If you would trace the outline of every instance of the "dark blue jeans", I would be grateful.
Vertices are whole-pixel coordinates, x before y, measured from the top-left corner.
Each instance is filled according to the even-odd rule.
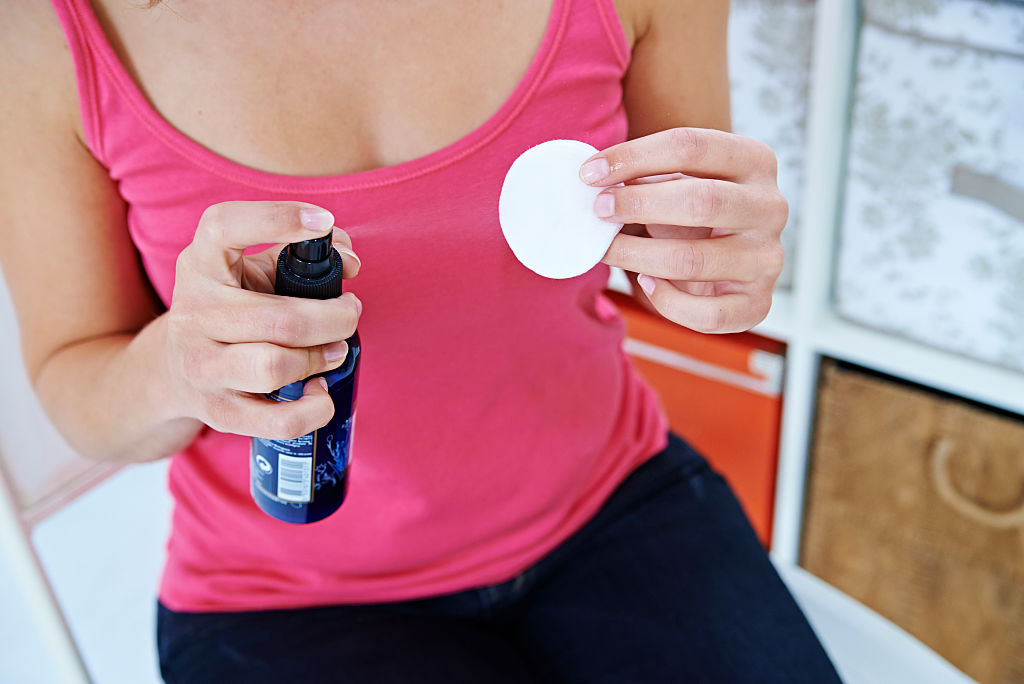
[[[682,440],[671,434],[669,446],[631,474],[590,522],[546,557],[508,582],[436,597],[397,603],[235,613],[180,613],[158,606],[158,642],[161,671],[167,683],[244,682],[452,684],[566,682],[624,684],[694,682],[803,682],[822,684],[840,681],[810,626],[774,570],[726,482]]]

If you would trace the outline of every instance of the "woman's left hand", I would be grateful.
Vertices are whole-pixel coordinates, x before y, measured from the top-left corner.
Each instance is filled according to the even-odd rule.
[[[764,319],[770,308],[773,289],[785,259],[779,236],[788,219],[788,203],[777,187],[777,161],[769,146],[749,138],[713,129],[675,128],[618,144],[594,155],[581,167],[580,178],[594,186],[626,185],[606,188],[595,200],[595,213],[610,222],[645,225],[649,237],[619,233],[601,261],[639,274],[638,282],[658,312],[674,322],[700,332],[725,333],[747,330]]]

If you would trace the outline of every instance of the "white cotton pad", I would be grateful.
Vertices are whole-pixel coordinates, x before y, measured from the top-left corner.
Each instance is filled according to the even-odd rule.
[[[622,225],[598,219],[593,208],[595,198],[603,188],[588,186],[579,179],[580,165],[598,150],[585,142],[569,140],[552,140],[528,149],[512,165],[505,178],[499,200],[499,219],[503,234],[512,251],[522,264],[538,274],[549,278],[562,279],[578,276],[588,271],[600,261]]]

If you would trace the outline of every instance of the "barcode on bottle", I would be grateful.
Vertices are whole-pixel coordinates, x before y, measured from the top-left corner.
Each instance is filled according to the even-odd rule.
[[[309,457],[294,457],[278,454],[278,486],[277,497],[285,501],[299,503],[307,503],[311,502],[312,484],[312,475],[313,459]]]

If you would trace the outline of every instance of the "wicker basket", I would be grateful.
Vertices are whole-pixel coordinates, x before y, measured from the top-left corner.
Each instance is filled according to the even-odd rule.
[[[965,672],[983,683],[1024,683],[1024,420],[883,379],[827,361],[823,366],[801,561],[804,567],[906,629]]]

